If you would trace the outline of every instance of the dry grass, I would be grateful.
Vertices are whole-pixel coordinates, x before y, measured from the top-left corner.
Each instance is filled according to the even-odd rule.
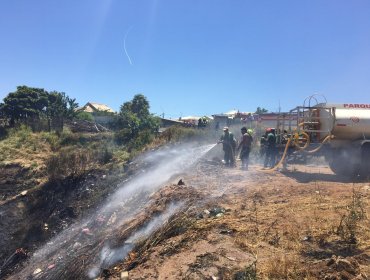
[[[318,186],[309,187],[311,195],[303,195],[299,189],[287,190],[283,197],[289,197],[288,201],[279,201],[278,197],[272,196],[273,188],[264,188],[265,194],[268,198],[256,203],[255,197],[262,191],[258,190],[250,196],[249,203],[246,208],[238,213],[239,217],[229,218],[223,221],[236,230],[235,243],[241,248],[258,256],[258,274],[261,279],[315,279],[310,272],[309,263],[329,258],[332,254],[339,255],[347,252],[351,256],[351,252],[368,250],[370,245],[369,231],[370,223],[366,213],[369,213],[368,195],[363,193],[360,188],[355,188],[351,191],[347,188],[339,188],[333,193],[317,190]],[[240,223],[240,215],[247,217]]]
[[[9,137],[1,141],[0,142],[0,160],[3,164],[14,163],[20,164],[22,166],[28,168],[37,167],[37,170],[41,170],[45,168],[45,162],[49,156],[53,153],[52,148],[52,144],[57,136],[52,134],[44,133],[33,133],[29,128],[25,127],[21,127],[20,129],[11,131]]]

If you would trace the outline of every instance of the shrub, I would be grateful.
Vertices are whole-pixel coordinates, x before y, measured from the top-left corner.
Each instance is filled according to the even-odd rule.
[[[357,239],[359,225],[361,221],[365,219],[365,212],[361,193],[355,190],[353,186],[352,194],[352,198],[351,203],[347,207],[347,214],[343,215],[337,228],[337,233],[344,241],[352,244],[356,244],[358,240]]]
[[[80,112],[76,115],[76,117],[77,119],[82,120],[90,121],[94,121],[94,118],[92,114],[87,112],[82,111]]]
[[[161,135],[161,138],[169,142],[185,141],[192,140],[197,140],[208,139],[210,136],[207,130],[192,128],[187,128],[179,126],[172,126],[164,131]]]
[[[60,138],[57,133],[53,132],[41,132],[40,137],[49,144],[52,151],[56,151],[59,149],[60,145]]]
[[[134,137],[132,130],[128,128],[123,128],[115,133],[114,138],[116,142],[116,143],[120,145],[125,144],[132,140]]]
[[[6,138],[8,133],[7,132],[6,128],[1,126],[0,124],[0,140],[2,140]]]
[[[59,153],[50,157],[46,164],[47,168],[47,172],[49,179],[53,180],[57,179],[61,179],[66,177],[71,176],[75,178],[80,176],[85,173],[91,160],[91,153],[88,151],[84,151],[71,147],[61,149]]]

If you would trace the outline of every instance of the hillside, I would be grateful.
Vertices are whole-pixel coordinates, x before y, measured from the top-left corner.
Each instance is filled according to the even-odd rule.
[[[201,153],[193,148],[179,146],[152,153],[137,162],[137,171],[127,183],[121,183],[117,192],[110,192],[110,197],[100,210],[80,223],[74,223],[67,231],[48,242],[49,246],[39,248],[12,279],[17,279],[29,276],[39,279],[87,279],[125,279],[126,271],[131,279],[368,279],[370,265],[369,202],[370,188],[367,182],[354,183],[332,173],[325,165],[300,166],[291,164],[286,172],[261,170],[260,164],[253,164],[250,171],[224,168],[219,159],[220,147],[215,147],[197,162],[192,163]],[[137,187],[137,191],[131,188],[130,180]]]

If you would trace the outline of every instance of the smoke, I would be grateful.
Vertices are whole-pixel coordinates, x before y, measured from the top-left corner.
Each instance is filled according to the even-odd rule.
[[[182,202],[178,204],[170,204],[167,210],[160,215],[156,217],[152,220],[143,228],[137,231],[133,234],[126,240],[124,245],[118,248],[112,248],[108,245],[104,246],[100,254],[100,260],[99,265],[95,266],[88,271],[88,278],[92,279],[96,278],[101,272],[102,268],[106,268],[111,266],[121,260],[125,259],[134,246],[138,241],[148,237],[152,233],[158,229],[178,210],[184,205]]]
[[[142,160],[147,163],[147,168],[141,170],[140,176],[137,176],[128,182],[121,184],[119,190],[113,195],[111,200],[107,204],[101,212],[109,212],[119,207],[123,207],[135,194],[138,195],[144,192],[153,192],[160,186],[169,181],[174,176],[182,173],[196,162],[215,145],[213,144],[199,147],[193,147],[188,145],[180,148],[157,151],[157,152],[149,154]]]
[[[215,144],[200,146],[193,144],[186,144],[151,152],[143,156],[135,163],[142,167],[138,173],[129,180],[120,184],[118,189],[104,204],[95,214],[73,225],[59,234],[44,246],[35,252],[25,269],[21,272],[19,277],[26,278],[37,267],[47,274],[46,278],[57,278],[57,273],[64,275],[67,265],[73,263],[73,259],[78,260],[81,255],[86,255],[86,251],[93,244],[100,244],[110,236],[114,236],[117,229],[124,227],[125,223],[132,220],[139,214],[144,211],[152,193],[158,190],[174,176],[185,172],[216,145]],[[89,252],[89,258],[84,265],[88,265],[100,252],[98,266],[89,269],[88,276],[97,275],[100,271],[100,267],[109,265],[123,259],[132,250],[132,244],[138,240],[147,236],[154,231],[176,211],[182,205],[172,205],[162,214],[156,217],[143,228],[132,235],[122,247],[112,249],[107,245],[98,253]],[[45,272],[49,263],[58,263],[53,270]]]

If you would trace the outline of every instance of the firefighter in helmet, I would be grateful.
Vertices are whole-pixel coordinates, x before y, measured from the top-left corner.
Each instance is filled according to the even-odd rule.
[[[252,129],[247,129],[246,127],[242,127],[241,129],[242,137],[241,135],[241,140],[238,146],[237,150],[241,150],[240,153],[240,158],[242,163],[241,168],[242,169],[248,170],[249,159],[249,155],[250,153],[253,140],[252,136],[253,132]]]
[[[226,166],[235,166],[235,155],[236,141],[233,134],[230,132],[228,127],[224,127],[223,132],[224,132],[219,141],[217,142],[223,144],[224,158],[224,162]]]
[[[265,168],[269,167],[272,168],[275,166],[276,160],[277,149],[276,144],[276,140],[275,129],[271,128],[267,128],[269,129],[266,129],[266,138],[265,145],[266,145],[264,166]]]

